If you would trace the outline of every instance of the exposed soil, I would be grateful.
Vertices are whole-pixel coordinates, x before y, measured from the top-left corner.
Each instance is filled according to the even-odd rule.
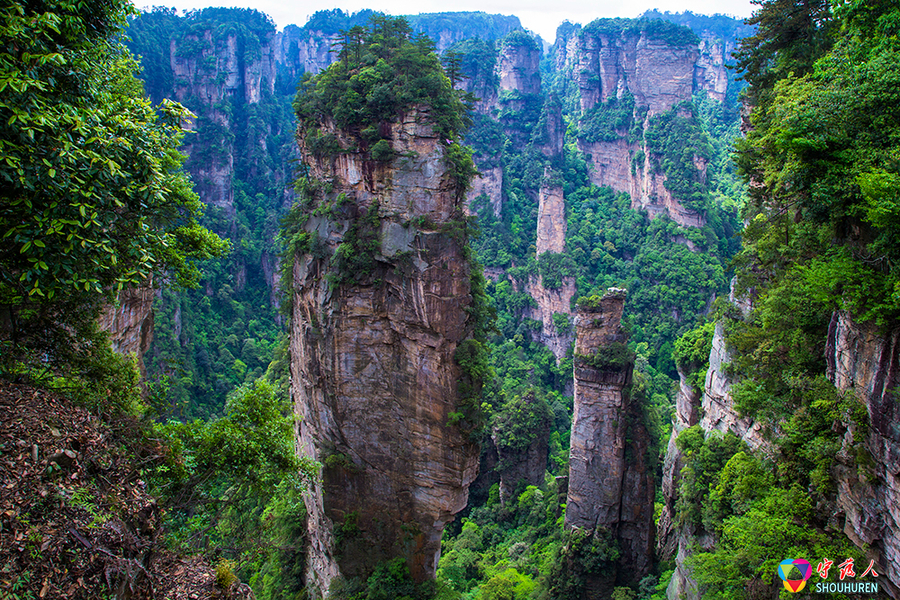
[[[144,429],[135,420],[119,419],[109,424],[54,393],[0,380],[0,596],[6,600],[31,598],[100,599],[233,599],[254,597],[247,586],[236,582],[226,591],[217,585],[213,567],[200,557],[180,557],[163,547],[160,531],[160,512],[154,497],[149,494],[141,470],[164,457],[165,448],[144,434]]]

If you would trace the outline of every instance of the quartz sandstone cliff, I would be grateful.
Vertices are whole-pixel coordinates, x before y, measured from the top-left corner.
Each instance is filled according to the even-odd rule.
[[[305,228],[319,240],[309,253],[294,257],[291,348],[292,397],[299,419],[298,450],[324,462],[322,477],[307,496],[309,543],[308,582],[322,595],[337,577],[367,577],[381,560],[402,556],[417,581],[435,576],[443,528],[466,504],[468,487],[477,472],[478,450],[462,427],[451,424],[461,410],[458,383],[463,376],[453,357],[459,344],[470,336],[472,327],[466,309],[471,305],[470,268],[461,239],[445,232],[460,220],[463,204],[444,172],[442,141],[433,134],[426,112],[413,112],[391,126],[390,139],[398,157],[387,163],[368,160],[363,152],[347,151],[330,158],[314,158],[301,147],[314,179],[330,181],[334,190],[319,200],[319,207],[340,197],[344,200],[332,214],[311,217]],[[355,281],[329,282],[330,258],[356,220],[377,213],[378,250],[372,257],[372,273]]]
[[[879,585],[893,598],[900,598],[900,467],[900,415],[895,406],[894,391],[900,382],[900,330],[885,334],[868,325],[859,325],[845,312],[835,312],[830,323],[825,354],[828,377],[838,389],[852,393],[865,405],[871,426],[863,444],[874,461],[870,469],[861,469],[857,462],[854,436],[860,433],[855,423],[835,423],[835,433],[841,436],[843,446],[833,473],[837,483],[836,503],[827,516],[858,546],[868,548],[868,557],[881,567]],[[659,549],[661,558],[675,558],[676,567],[666,595],[672,600],[699,600],[702,596],[685,562],[695,548],[711,550],[717,542],[711,533],[692,526],[678,528],[674,521],[675,505],[683,460],[675,444],[676,436],[686,428],[699,423],[704,432],[734,433],[752,449],[765,451],[766,445],[758,424],[737,414],[730,393],[731,381],[724,371],[729,359],[721,324],[716,326],[704,390],[693,390],[683,379],[676,403],[676,416],[663,468],[663,489],[664,505],[659,524]]]
[[[99,328],[108,332],[111,346],[114,351],[124,355],[134,355],[142,375],[146,375],[143,359],[145,352],[149,349],[153,336],[154,323],[153,304],[157,291],[150,284],[144,287],[124,289],[119,295],[118,301],[114,304],[104,304],[98,320]]]
[[[210,28],[186,36],[183,40],[172,40],[170,44],[170,59],[174,82],[174,98],[200,114],[212,124],[211,129],[233,130],[236,125],[228,104],[258,104],[264,95],[271,95],[274,89],[275,75],[274,28],[260,39],[258,53],[246,52],[244,46],[249,42],[237,34],[219,35]],[[182,149],[189,157],[185,166],[194,179],[195,190],[206,204],[221,208],[226,215],[234,215],[234,191],[232,185],[235,149],[233,137],[225,137],[220,145],[208,147],[197,144],[189,134]],[[181,47],[201,47],[201,51],[188,54]],[[194,155],[203,153],[203,158]]]
[[[578,83],[581,112],[587,111],[608,100],[632,94],[635,104],[636,127],[647,129],[650,118],[676,108],[679,103],[691,100],[694,93],[705,92],[717,100],[724,99],[728,81],[724,63],[730,50],[724,43],[713,38],[692,42],[675,42],[648,32],[647,28],[633,27],[616,32],[588,26],[584,28],[570,25],[560,29],[553,51],[553,60],[556,70],[565,73]],[[682,226],[697,227],[705,225],[705,216],[685,207],[682,199],[676,197],[665,187],[666,175],[652,167],[652,161],[646,160],[636,167],[634,161],[636,156],[651,156],[644,140],[631,140],[623,131],[619,139],[608,141],[590,141],[579,139],[578,146],[593,167],[590,173],[591,182],[599,186],[608,186],[631,195],[633,207],[647,210],[651,217],[665,213]],[[705,179],[706,164],[698,155],[694,161],[701,179]]]
[[[594,306],[579,306],[575,319],[576,343],[574,415],[572,424],[567,503],[565,521],[566,527],[587,529],[604,528],[612,534],[620,552],[616,580],[619,585],[635,583],[649,572],[652,565],[654,537],[653,518],[654,480],[648,460],[649,435],[643,422],[641,406],[630,397],[633,363],[624,354],[607,363],[598,363],[586,357],[608,355],[615,348],[625,351],[627,336],[620,324],[625,298],[625,291],[612,289]],[[610,589],[595,597],[607,597]]]
[[[574,331],[559,328],[554,321],[553,314],[571,315],[571,301],[576,292],[575,278],[571,277],[560,277],[561,285],[557,288],[546,288],[541,275],[529,277],[524,290],[534,299],[536,306],[527,309],[526,316],[541,322],[542,326],[538,335],[540,341],[552,351],[558,362],[564,357],[570,348],[574,338]],[[562,185],[552,182],[545,171],[545,182],[539,193],[538,218],[536,244],[536,255],[539,257],[546,252],[558,254],[565,252],[565,238],[567,227],[565,204]]]
[[[892,598],[900,598],[900,409],[897,405],[897,387],[900,383],[900,328],[884,333],[872,326],[857,323],[846,312],[835,312],[831,319],[826,348],[827,375],[838,389],[853,393],[865,406],[870,425],[866,436],[855,423],[843,424],[842,448],[837,457],[836,477],[838,484],[837,503],[844,521],[843,532],[856,544],[869,546],[869,555],[884,569],[881,580]],[[864,435],[864,446],[872,458],[872,466],[868,468],[859,467],[853,446],[854,436]]]

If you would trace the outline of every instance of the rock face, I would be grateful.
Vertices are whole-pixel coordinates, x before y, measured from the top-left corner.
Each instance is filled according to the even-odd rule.
[[[574,277],[561,277],[561,287],[557,289],[549,289],[544,286],[542,276],[536,276],[530,276],[523,289],[535,300],[536,306],[527,308],[525,316],[541,322],[542,326],[539,334],[539,340],[552,351],[558,362],[564,357],[571,346],[574,336],[574,330],[570,327],[564,330],[559,329],[553,319],[553,314],[571,315],[571,300],[577,292]]]
[[[894,598],[900,597],[900,471],[900,418],[892,392],[900,382],[900,330],[886,335],[872,327],[858,324],[846,313],[836,311],[830,323],[826,348],[827,375],[838,389],[854,393],[865,406],[871,425],[864,445],[872,457],[874,465],[868,473],[860,469],[851,450],[858,427],[853,423],[842,423],[836,433],[843,433],[843,449],[837,454],[838,463],[834,475],[837,482],[837,518],[843,520],[843,531],[856,545],[868,547],[869,557],[882,567],[880,585]],[[665,502],[659,524],[659,549],[661,558],[675,557],[676,569],[667,592],[670,599],[699,600],[701,596],[685,562],[693,547],[710,550],[716,541],[708,532],[694,528],[680,529],[673,524],[675,499],[683,461],[674,441],[678,433],[698,422],[705,432],[730,432],[742,438],[751,449],[765,449],[766,445],[758,424],[737,415],[730,394],[731,384],[723,369],[729,360],[721,325],[716,326],[704,392],[700,394],[683,383],[676,404],[676,417],[663,468],[663,494]]]
[[[148,349],[152,340],[154,323],[153,314],[153,303],[156,296],[156,290],[149,286],[123,290],[120,295],[118,305],[109,304],[105,305],[101,312],[98,323],[102,330],[109,332],[112,349],[117,352],[126,355],[134,354],[137,358],[139,367],[144,375],[143,355]]]
[[[281,32],[277,33],[274,40],[275,58],[278,65],[284,68],[292,81],[299,81],[303,74],[308,73],[314,75],[322,71],[335,61],[337,56],[333,49],[333,45],[341,38],[336,34],[328,34],[318,31],[308,31],[295,25],[288,25]]]
[[[700,54],[695,44],[674,44],[664,39],[657,38],[643,30],[627,30],[611,33],[594,30],[587,26],[575,39],[565,40],[567,58],[571,56],[581,94],[581,108],[585,111],[625,90],[634,94],[636,105],[648,107],[650,115],[666,112],[678,103],[691,97],[694,87],[694,66]]]
[[[827,375],[838,389],[854,392],[867,409],[870,427],[864,443],[874,462],[868,474],[863,474],[848,450],[859,432],[855,423],[846,424],[842,450],[838,455],[838,506],[845,513],[844,532],[856,545],[868,545],[871,557],[884,569],[882,580],[893,598],[900,598],[900,416],[895,391],[900,383],[900,329],[884,335],[873,326],[857,324],[846,312],[835,312],[830,323],[826,349]]]
[[[480,173],[473,180],[471,190],[467,193],[466,204],[466,208],[471,212],[470,208],[473,201],[483,194],[487,196],[491,207],[495,217],[500,217],[502,206],[503,168],[499,166],[486,168],[482,166],[479,169]]]
[[[728,82],[724,63],[731,49],[721,40],[711,34],[696,43],[684,29],[681,36],[663,35],[637,21],[632,27],[622,27],[609,20],[599,20],[583,28],[571,25],[561,27],[553,51],[553,61],[557,70],[567,74],[578,83],[581,112],[590,111],[602,103],[629,95],[634,98],[636,126],[647,130],[651,118],[672,110],[680,103],[691,100],[694,93],[705,91],[715,99],[724,100]],[[648,158],[650,154],[644,139],[635,139],[623,130],[617,139],[595,141],[579,138],[578,147],[586,155],[593,168],[590,172],[591,183],[631,194],[633,207],[647,210],[651,217],[665,213],[682,226],[699,227],[705,225],[705,216],[689,209],[665,187],[666,177]],[[699,179],[706,181],[706,165],[698,156],[695,161]]]
[[[521,34],[522,44],[518,38],[507,38],[503,44],[500,52],[498,69],[499,75],[499,86],[501,91],[514,91],[524,94],[531,94],[536,95],[541,93],[541,79],[539,65],[541,52],[539,47],[528,38],[526,34]],[[525,42],[527,38],[530,43]]]
[[[245,47],[247,40],[237,34],[219,35],[214,29],[207,29],[170,42],[170,61],[174,82],[174,99],[197,110],[201,106],[203,117],[213,124],[207,129],[220,136],[221,140],[201,142],[195,146],[191,136],[187,136],[182,150],[189,158],[186,167],[192,174],[196,191],[206,204],[221,208],[227,216],[234,214],[234,192],[232,184],[235,151],[233,138],[220,133],[234,128],[232,111],[226,108],[227,104],[258,104],[264,94],[271,95],[274,89],[275,75],[274,29],[259,40],[259,52],[248,52]],[[192,51],[197,47],[201,48],[200,52]]]
[[[576,292],[575,280],[571,277],[560,278],[562,285],[556,289],[549,289],[544,286],[542,276],[530,276],[525,285],[525,291],[535,300],[536,306],[526,310],[526,317],[541,321],[540,341],[552,351],[558,362],[565,356],[573,341],[574,331],[570,328],[560,329],[554,321],[553,314],[571,315],[571,300]],[[565,204],[561,185],[546,182],[549,174],[545,172],[545,184],[540,188],[539,198],[536,249],[537,257],[546,252],[558,254],[565,251],[565,238],[567,226]]]
[[[752,449],[762,448],[765,443],[758,424],[748,418],[740,417],[734,407],[730,392],[732,384],[724,369],[730,360],[727,349],[722,325],[717,323],[713,337],[708,370],[703,391],[694,389],[679,370],[680,386],[676,399],[676,412],[663,466],[662,485],[664,504],[658,526],[658,548],[660,557],[664,559],[675,558],[675,570],[666,594],[671,599],[700,600],[701,596],[698,587],[685,563],[695,547],[708,551],[714,547],[715,539],[709,532],[692,525],[680,528],[675,523],[675,506],[682,469],[684,465],[683,458],[675,443],[676,436],[689,427],[699,424],[705,432],[731,433],[739,437]]]
[[[515,493],[525,486],[540,486],[544,481],[549,451],[549,437],[552,421],[542,400],[536,397],[534,392],[524,394],[515,407],[515,416],[518,423],[504,423],[505,427],[524,428],[522,421],[528,422],[527,429],[516,434],[528,436],[523,440],[508,440],[497,424],[492,429],[492,442],[497,454],[497,462],[495,469],[500,475],[499,488],[500,500],[504,505],[511,500],[515,503],[516,497]]]
[[[434,136],[426,113],[414,112],[392,126],[390,138],[399,157],[391,163],[375,163],[359,152],[346,152],[332,159],[317,159],[302,149],[314,179],[332,181],[334,191],[318,201],[320,207],[342,196],[343,204],[330,216],[311,217],[305,229],[319,239],[311,253],[297,255],[293,267],[293,315],[291,335],[292,397],[300,422],[298,440],[301,453],[319,458],[325,465],[320,483],[315,484],[307,500],[310,545],[307,581],[323,595],[337,577],[367,577],[379,562],[402,555],[417,581],[435,576],[443,528],[466,504],[468,486],[476,476],[479,450],[460,426],[448,424],[460,410],[459,380],[464,376],[453,358],[458,346],[470,336],[470,268],[460,241],[440,230],[462,217],[462,202],[444,173],[442,141]],[[372,258],[372,274],[355,283],[327,281],[330,256],[361,216],[377,216],[374,231],[380,246]]]
[[[626,336],[620,324],[625,298],[624,291],[611,289],[596,306],[580,307],[575,318],[576,342],[574,417],[572,423],[567,505],[565,523],[568,528],[594,529],[601,526],[611,532],[620,549],[618,583],[635,582],[648,573],[652,562],[654,537],[653,526],[654,481],[647,460],[649,436],[643,423],[640,406],[631,400],[627,389],[631,383],[633,363],[626,353]],[[596,597],[604,597],[612,590],[606,590]]]
[[[540,191],[539,197],[536,248],[536,255],[539,256],[545,252],[562,253],[565,248],[565,236],[567,227],[565,205],[562,186],[558,184],[550,184],[545,182]]]

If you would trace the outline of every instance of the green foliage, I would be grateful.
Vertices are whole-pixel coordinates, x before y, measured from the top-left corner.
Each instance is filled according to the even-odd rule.
[[[181,284],[195,284],[198,273],[191,260],[223,253],[227,245],[197,224],[202,208],[180,168],[182,157],[176,152],[187,110],[169,101],[155,108],[142,97],[140,84],[132,75],[137,66],[121,45],[94,38],[57,38],[57,29],[87,26],[50,11],[37,16],[17,7],[4,25],[5,50],[0,56],[0,67],[7,92],[0,103],[0,114],[4,128],[0,150],[6,158],[0,170],[4,191],[0,211],[2,287],[8,302],[21,305],[27,297],[51,300],[62,294],[98,293],[146,283],[152,275],[169,269]],[[120,27],[125,6],[116,5],[117,15],[104,28]]]
[[[695,389],[702,390],[705,383],[715,326],[714,322],[707,322],[685,333],[675,341],[673,357],[678,367]]]
[[[473,508],[453,534],[445,533],[438,572],[438,582],[443,581],[453,590],[471,597],[486,597],[508,598],[547,597],[546,580],[556,562],[556,556],[563,542],[563,526],[555,479],[550,478],[540,487],[528,486],[515,501],[503,506],[497,501]]]
[[[380,230],[379,205],[376,200],[367,208],[363,207],[359,210],[365,212],[353,220],[331,259],[333,270],[330,274],[330,280],[334,286],[349,281],[361,282],[368,280],[374,272],[375,266],[375,255],[380,249]]]
[[[228,392],[265,374],[282,327],[276,300],[270,288],[277,253],[274,241],[284,209],[285,182],[292,178],[291,148],[294,132],[290,100],[294,92],[272,94],[263,81],[258,102],[251,104],[243,94],[224,94],[224,73],[209,71],[177,83],[179,96],[197,116],[186,141],[190,146],[190,157],[186,164],[205,200],[218,205],[209,205],[200,223],[232,241],[232,251],[229,256],[205,262],[197,291],[164,290],[155,307],[155,332],[153,344],[144,357],[150,379],[168,380],[168,415],[186,419],[221,415]],[[206,9],[179,16],[167,9],[155,9],[133,18],[129,25],[130,39],[125,41],[133,53],[141,56],[145,86],[154,99],[176,94],[169,53],[173,43],[179,56],[200,62],[221,55],[229,38],[234,40],[238,61],[251,61],[276,28],[262,12],[239,9]],[[230,183],[233,196],[215,197],[219,189],[209,183],[208,169],[213,166],[234,165]],[[199,84],[221,86],[224,98],[214,104],[193,94]]]
[[[546,289],[558,289],[562,287],[562,278],[574,276],[577,272],[577,266],[572,257],[564,253],[557,253],[545,252],[537,257],[537,266],[538,272],[541,276],[543,285]]]
[[[670,111],[651,118],[645,136],[649,157],[654,168],[666,175],[665,186],[684,206],[701,214],[708,209],[708,190],[704,174],[697,166],[697,160],[708,162],[713,155],[708,139],[695,115],[695,109],[691,103],[682,103]]]
[[[558,333],[564,334],[570,332],[572,329],[572,321],[568,314],[564,313],[553,313],[552,318],[554,325]]]
[[[579,132],[579,138],[587,142],[612,142],[624,137],[632,126],[634,119],[635,102],[634,97],[630,92],[626,92],[621,98],[613,96],[585,112],[580,123]]]
[[[837,448],[827,448],[827,438],[833,438],[830,429],[838,415],[823,403],[814,411],[805,413],[785,426],[789,441],[778,443],[777,462],[772,463],[752,453],[733,435],[704,437],[699,426],[691,427],[680,434],[676,442],[685,459],[676,510],[682,523],[701,525],[707,531],[715,533],[717,542],[712,550],[697,550],[687,561],[704,597],[727,599],[746,598],[745,592],[759,585],[766,585],[775,577],[775,569],[784,556],[822,557],[835,556],[858,558],[862,553],[840,533],[825,528],[814,508],[822,490],[811,492],[818,473],[807,461],[815,460],[827,464],[823,471],[828,472]],[[822,427],[809,421],[830,422],[828,435],[823,435]]]
[[[467,41],[478,40],[496,40],[521,27],[518,17],[510,15],[492,14],[479,11],[475,12],[448,12],[426,13],[406,16],[414,30],[422,33],[435,40],[439,39],[441,33],[452,30],[458,34],[459,38]]]
[[[332,119],[338,128],[354,132],[361,137],[361,131],[370,125],[394,122],[402,115],[419,106],[427,107],[437,135],[442,139],[453,139],[468,126],[465,105],[444,74],[430,39],[422,36],[412,39],[410,24],[402,18],[373,15],[368,26],[357,26],[343,32],[339,60],[314,78],[301,82],[294,105],[301,132],[321,127],[326,118]],[[373,143],[377,140],[364,140]]]
[[[576,355],[577,362],[602,371],[621,371],[634,362],[634,352],[629,349],[627,344],[623,342],[614,342],[596,349],[591,355]]]
[[[224,558],[217,563],[215,570],[215,580],[217,586],[224,590],[228,590],[237,581],[237,577],[234,573],[235,562]]]
[[[171,461],[157,469],[153,479],[157,490],[169,506],[168,519],[174,542],[186,549],[201,549],[211,547],[233,548],[237,558],[246,560],[253,555],[258,544],[268,536],[264,514],[276,512],[282,517],[293,518],[297,511],[278,504],[277,494],[298,499],[306,479],[316,476],[316,465],[309,459],[298,458],[294,450],[292,416],[283,416],[287,403],[280,398],[271,384],[261,380],[234,391],[226,404],[224,417],[209,422],[173,423],[155,426],[157,431],[171,446],[174,453]]]
[[[3,129],[0,152],[5,157],[0,167],[0,266],[0,304],[4,304],[9,325],[2,329],[7,352],[24,356],[29,350],[53,354],[64,348],[43,345],[48,338],[77,342],[79,313],[70,309],[80,303],[95,311],[100,295],[112,300],[123,288],[150,284],[153,276],[168,274],[182,285],[195,285],[199,273],[193,261],[224,253],[228,245],[198,224],[202,206],[179,167],[183,158],[176,150],[187,111],[170,101],[154,108],[142,95],[140,83],[132,76],[137,66],[121,44],[107,39],[122,28],[127,7],[122,3],[58,3],[40,7],[12,5],[0,28],[3,44],[0,53],[0,117]]]
[[[560,600],[576,600],[584,598],[591,580],[607,577],[616,570],[615,564],[619,556],[619,549],[611,534],[604,527],[599,527],[594,530],[580,529],[567,530],[563,535],[562,544],[558,547],[547,581],[550,597]]]
[[[504,403],[501,408],[492,415],[492,427],[495,443],[498,447],[523,450],[529,446],[538,436],[547,433],[553,418],[551,411],[545,400],[541,398],[532,390],[521,396],[516,396]]]
[[[744,277],[742,284],[763,287],[774,281],[779,286],[787,277],[786,268],[798,269],[812,257],[824,298],[856,314],[860,320],[873,320],[881,326],[899,314],[898,276],[892,265],[896,259],[897,221],[892,217],[898,160],[895,141],[900,133],[900,114],[897,109],[897,71],[888,66],[897,59],[900,47],[889,34],[895,9],[881,6],[870,13],[879,15],[878,25],[854,18],[852,9],[839,14],[846,20],[840,34],[834,33],[835,46],[801,75],[800,71],[767,84],[767,103],[752,114],[755,129],[742,146],[738,162],[744,174],[766,184],[755,190],[746,216],[756,225],[748,231],[744,260],[760,265],[754,278]],[[775,251],[792,260],[773,260]]]
[[[699,38],[689,28],[666,21],[654,19],[601,18],[593,21],[582,29],[582,35],[603,35],[611,37],[618,36],[638,36],[643,35],[649,38],[664,42],[671,46],[687,46],[699,43]]]
[[[495,575],[480,586],[481,600],[528,600],[536,588],[536,584],[530,576],[521,574],[514,568],[509,568]]]
[[[445,57],[449,55],[458,57],[458,63],[459,76],[463,81],[466,89],[477,97],[482,98],[492,93],[499,84],[499,77],[495,71],[496,62],[498,57],[498,50],[495,44],[488,41],[483,37],[464,40],[453,45],[444,53]],[[472,132],[479,128],[471,127],[466,136],[467,143],[474,147],[478,147],[473,138]],[[500,144],[489,144],[486,146],[496,148]],[[479,116],[475,115],[475,121],[479,121]],[[485,117],[481,117],[493,123],[495,122]]]
[[[453,184],[455,195],[458,200],[462,200],[471,186],[472,179],[478,174],[472,156],[473,151],[469,148],[454,142],[444,146],[444,161],[447,167],[446,175]]]

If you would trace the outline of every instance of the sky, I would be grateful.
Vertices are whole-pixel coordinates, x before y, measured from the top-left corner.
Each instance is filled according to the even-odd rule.
[[[553,43],[557,26],[565,20],[575,23],[586,24],[599,17],[635,17],[650,9],[675,12],[690,11],[699,14],[712,14],[719,13],[740,18],[749,17],[755,7],[749,0],[456,0],[451,3],[439,0],[310,0],[304,1],[286,0],[183,0],[164,0],[158,4],[182,10],[219,6],[254,8],[271,16],[280,29],[289,24],[303,25],[313,13],[319,10],[339,8],[350,13],[367,8],[394,15],[458,11],[477,11],[517,16],[524,27],[538,34],[548,43]],[[143,2],[136,0],[137,7],[143,7]]]

